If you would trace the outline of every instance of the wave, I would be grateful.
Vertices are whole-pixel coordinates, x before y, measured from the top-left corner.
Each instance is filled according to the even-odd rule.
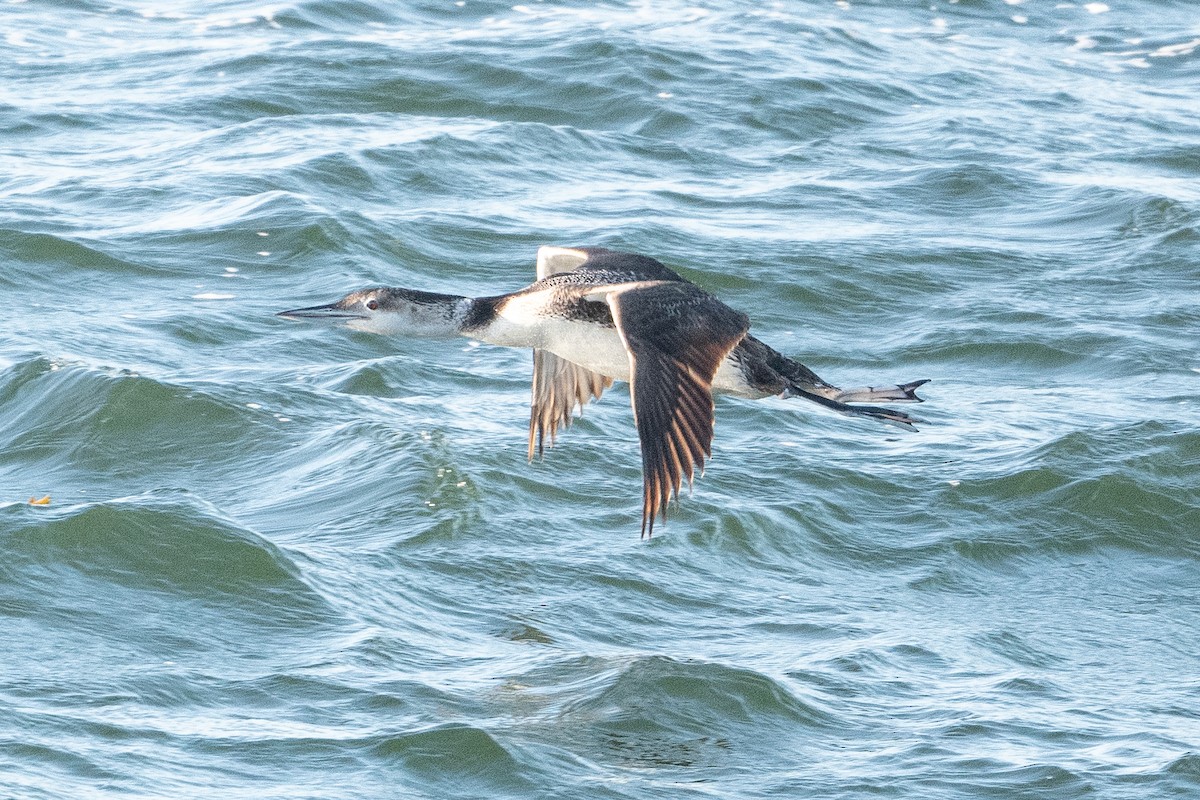
[[[173,475],[180,485],[187,485],[198,466],[213,470],[220,464],[243,459],[236,443],[253,437],[255,428],[270,422],[249,408],[193,388],[175,385],[123,369],[98,367],[37,357],[17,364],[0,374],[0,404],[6,411],[7,423],[0,433],[0,465],[24,474],[25,480],[58,482],[65,475],[70,483],[128,485],[123,476],[156,473],[161,480]]]
[[[479,727],[461,724],[448,724],[417,731],[391,735],[370,745],[370,757],[379,762],[398,762],[403,766],[406,782],[414,782],[431,790],[450,791],[453,795],[494,796],[520,795],[533,789],[535,785],[524,776],[522,765],[497,738]]]
[[[776,680],[747,669],[710,662],[680,660],[661,656],[644,656],[631,659],[621,667],[606,674],[585,676],[570,694],[584,694],[583,698],[571,698],[559,709],[544,735],[565,738],[581,754],[605,763],[644,768],[705,767],[739,756],[741,750],[755,747],[753,742],[769,730],[786,737],[813,735],[836,720],[817,705],[801,699]]]
[[[321,596],[307,585],[299,568],[287,553],[257,534],[220,515],[189,493],[161,491],[109,501],[43,509],[11,506],[6,508],[4,582],[22,593],[36,591],[52,597],[82,591],[92,595],[127,589],[126,600],[148,607],[168,600],[219,606],[240,619],[243,624],[290,629],[327,623],[333,615]]]
[[[142,279],[171,272],[110,253],[112,246],[77,236],[25,230],[8,227],[0,229],[0,248],[7,263],[4,271],[0,275],[0,285],[15,289],[37,285],[65,290],[70,282],[74,282],[91,273]],[[56,268],[48,271],[47,264]]]

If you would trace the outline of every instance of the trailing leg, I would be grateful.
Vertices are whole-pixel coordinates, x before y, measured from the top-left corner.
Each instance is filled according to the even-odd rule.
[[[863,406],[849,405],[843,402],[810,392],[798,386],[790,386],[783,392],[782,398],[801,397],[846,415],[873,418],[898,424],[910,430],[916,430],[915,424],[922,421],[897,410],[876,406]],[[926,381],[920,381],[917,385]]]
[[[916,395],[915,390],[919,387],[929,382],[929,378],[904,384],[887,387],[863,387],[841,390],[832,399],[838,402],[845,403],[874,402],[924,402],[923,398]]]

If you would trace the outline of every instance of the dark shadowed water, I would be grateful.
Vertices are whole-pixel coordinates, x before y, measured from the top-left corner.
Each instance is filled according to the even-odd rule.
[[[0,5],[0,790],[2,798],[1188,798],[1200,796],[1200,19],[1191,0],[883,2],[334,2],[7,1]],[[652,540],[639,541],[640,459],[625,386],[614,387],[541,462],[526,463],[530,354],[468,342],[405,341],[286,323],[272,314],[379,283],[482,296],[529,283],[537,246],[598,244],[652,254],[754,318],[754,334],[842,385],[930,378],[920,434],[833,415],[799,401],[718,399],[714,462]]]

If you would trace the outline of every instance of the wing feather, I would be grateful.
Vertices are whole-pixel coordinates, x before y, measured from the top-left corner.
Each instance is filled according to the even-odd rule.
[[[582,249],[556,246],[542,246],[537,250],[536,273],[537,280],[541,280],[555,274],[572,271],[583,265],[589,258],[589,253]]]
[[[559,427],[570,427],[575,410],[600,397],[605,389],[612,385],[612,379],[586,369],[544,350],[536,349],[532,352],[534,363],[528,449],[528,459],[543,455],[547,436],[552,447]]]
[[[702,469],[711,452],[714,418],[711,385],[722,362],[749,330],[748,319],[691,283],[648,281],[613,287],[604,294],[630,358],[632,404],[641,445],[644,483],[642,535],[651,536],[656,516],[665,520],[667,501],[677,496],[685,476],[691,485],[697,465]]]

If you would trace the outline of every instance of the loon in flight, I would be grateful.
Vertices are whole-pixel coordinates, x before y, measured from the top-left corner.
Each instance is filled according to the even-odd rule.
[[[280,312],[279,317],[335,323],[357,330],[382,334],[439,337],[465,336],[489,344],[533,349],[532,407],[527,456],[541,455],[548,437],[552,446],[558,429],[570,425],[574,411],[602,394],[614,381],[628,381],[642,455],[643,489],[642,536],[652,535],[656,516],[665,520],[667,503],[711,456],[714,419],[714,391],[749,398],[800,397],[845,414],[877,418],[911,428],[918,420],[894,409],[855,403],[923,401],[914,391],[928,380],[877,388],[839,389],[749,334],[749,319],[651,257],[601,248],[544,246],[537,251],[537,282],[508,294],[476,298],[387,287],[360,289],[331,304]]]

